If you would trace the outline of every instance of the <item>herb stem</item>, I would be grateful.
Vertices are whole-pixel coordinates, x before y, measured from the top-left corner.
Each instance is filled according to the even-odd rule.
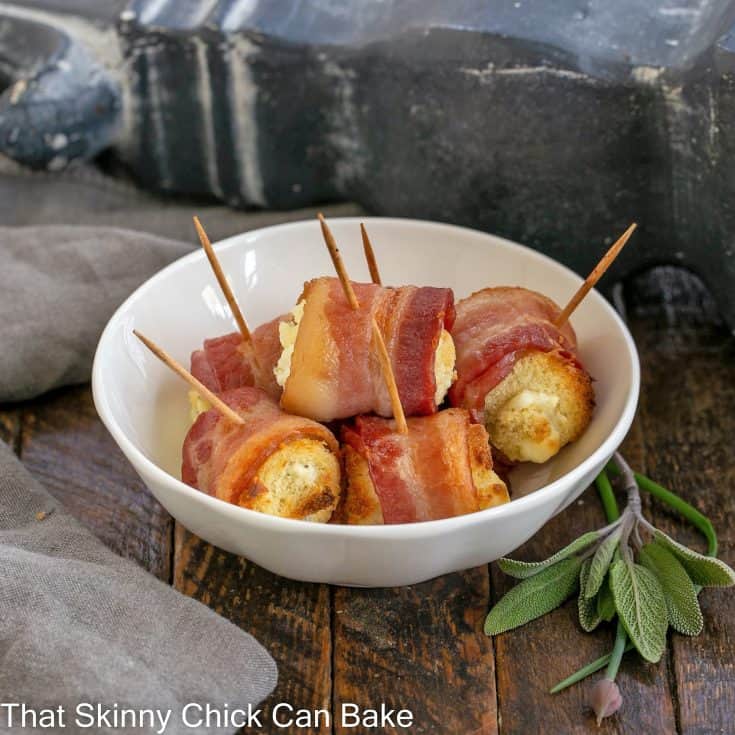
[[[643,544],[639,529],[639,524],[637,519],[633,529],[633,534],[632,534],[634,542],[639,552]]]
[[[639,473],[635,473],[635,479],[639,487],[673,508],[701,532],[707,541],[708,547],[707,552],[708,556],[717,557],[718,545],[716,534],[711,522],[706,516],[676,494]],[[619,474],[619,470],[610,463],[606,469],[615,474]]]
[[[623,516],[622,530],[619,543],[617,550],[625,561],[632,565],[634,560],[629,543],[630,536],[637,520],[630,509],[626,507]]]
[[[612,523],[620,518],[620,514],[619,510],[610,481],[608,477],[605,468],[599,474],[595,480],[596,487],[603,506],[608,523]]]
[[[565,679],[554,686],[550,691],[551,694],[558,693],[606,667],[609,663],[613,655],[613,651],[591,662],[578,670]],[[635,647],[629,640],[624,647],[623,653],[630,651]]]
[[[627,633],[619,617],[617,623],[616,637],[614,645],[606,671],[605,677],[614,682],[617,675],[628,640]]]
[[[614,457],[614,461],[624,481],[627,495],[627,507],[637,518],[641,517],[641,501],[639,489],[634,473],[628,464],[619,452],[615,452]]]

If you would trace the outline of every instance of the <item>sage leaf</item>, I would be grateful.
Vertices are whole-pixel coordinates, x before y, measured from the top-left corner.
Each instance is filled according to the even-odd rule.
[[[718,559],[700,554],[679,543],[658,529],[655,532],[655,539],[672,553],[681,563],[694,583],[704,587],[725,587],[735,584],[735,572],[726,564]]]
[[[584,593],[587,584],[592,563],[592,559],[586,559],[582,565],[580,570],[579,581],[580,593],[578,599],[578,610],[580,625],[586,632],[590,632],[596,628],[601,621],[598,611],[596,599],[588,599]]]
[[[597,611],[602,621],[609,622],[615,617],[616,613],[615,604],[609,582],[609,575],[606,575],[597,596]]]
[[[557,562],[585,549],[600,539],[599,531],[592,531],[584,534],[545,560],[538,562],[527,562],[504,558],[498,560],[498,566],[504,573],[518,579],[525,579],[537,574]]]
[[[619,527],[605,539],[600,545],[593,557],[586,585],[582,589],[584,596],[590,599],[594,598],[597,594],[608,571],[614,554],[618,547],[621,535],[621,530]]]
[[[668,616],[664,593],[656,577],[646,567],[620,559],[610,569],[610,584],[617,612],[631,640],[643,658],[651,662],[659,661],[665,649],[668,624]]]
[[[643,546],[639,553],[640,562],[655,575],[662,587],[665,597],[670,625],[676,630],[686,635],[698,635],[703,627],[703,618],[694,585],[683,566],[673,554],[664,546],[654,541]]]
[[[495,635],[523,625],[551,611],[563,603],[578,588],[578,579],[581,561],[575,557],[559,561],[518,584],[502,597],[490,611],[485,622],[484,630],[487,635]]]

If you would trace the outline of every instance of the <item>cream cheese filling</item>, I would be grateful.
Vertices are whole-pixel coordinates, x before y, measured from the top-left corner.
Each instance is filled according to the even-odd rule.
[[[192,389],[188,392],[188,396],[190,407],[190,419],[192,424],[196,421],[200,414],[203,413],[212,408],[211,404],[196,391]]]
[[[560,400],[559,396],[532,390],[524,389],[508,400],[500,409],[493,423],[497,426],[502,427],[504,436],[498,444],[513,460],[540,463],[546,462],[560,450],[563,418],[559,412]],[[491,432],[491,439],[495,438]]]
[[[436,392],[435,393],[435,402],[438,407],[444,400],[448,391],[452,384],[456,380],[457,374],[455,369],[456,355],[456,351],[453,339],[448,331],[443,329],[436,350],[434,364]]]
[[[279,322],[279,339],[282,349],[280,357],[274,369],[274,375],[279,386],[284,388],[290,374],[293,354],[300,324],[303,317],[306,301],[302,300],[290,311],[290,319]]]

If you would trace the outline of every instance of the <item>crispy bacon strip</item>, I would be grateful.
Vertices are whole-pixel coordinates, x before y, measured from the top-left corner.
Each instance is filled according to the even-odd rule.
[[[416,417],[408,420],[409,434],[396,433],[393,421],[376,417],[358,416],[352,425],[343,427],[342,438],[348,459],[351,451],[366,461],[369,472],[369,484],[361,474],[360,462],[346,461],[349,484],[347,506],[361,506],[373,517],[382,517],[382,523],[390,524],[434,520],[470,513],[479,510],[478,494],[471,474],[470,451],[474,444],[470,439],[470,420],[467,410],[447,409],[428,417]],[[379,509],[369,507],[376,495]]]
[[[280,403],[285,410],[322,421],[328,421],[371,412],[388,417],[392,415],[391,403],[374,350],[372,321],[375,317],[384,338],[395,376],[405,415],[427,415],[436,411],[434,357],[443,329],[450,329],[454,320],[453,294],[450,289],[408,286],[387,289],[374,284],[352,284],[359,304],[359,310],[352,310],[337,278],[319,278],[306,283],[301,299],[306,301],[294,350],[289,376]]]
[[[570,323],[558,328],[553,323],[561,311],[554,302],[542,294],[519,287],[495,287],[478,291],[457,304],[455,323],[451,331],[457,355],[456,364],[458,378],[448,394],[453,406],[462,406],[472,410],[482,409],[486,395],[508,375],[519,358],[533,350],[549,351],[557,350],[562,358],[578,362],[576,356],[576,337]]]
[[[253,387],[242,387],[222,393],[220,397],[246,420],[241,427],[226,419],[214,409],[202,413],[191,427],[184,441],[182,453],[182,479],[185,483],[219,499],[239,505],[250,495],[261,491],[254,480],[259,469],[267,459],[287,441],[303,438],[312,438],[324,442],[335,454],[340,450],[334,435],[325,427],[311,420],[286,414],[264,391]]]
[[[274,377],[273,370],[280,355],[280,345],[277,326],[284,317],[279,317],[258,327],[252,334],[252,343],[246,341],[239,331],[219,337],[205,340],[202,349],[193,352],[191,358],[191,373],[207,387],[216,393],[244,386],[254,386],[260,388],[277,401],[282,392]]]

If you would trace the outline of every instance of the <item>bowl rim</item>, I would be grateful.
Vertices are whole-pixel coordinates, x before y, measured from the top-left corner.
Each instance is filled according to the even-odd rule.
[[[103,353],[123,313],[161,280],[192,262],[205,259],[203,249],[197,248],[158,271],[137,287],[113,313],[102,332],[95,353],[92,370],[92,390],[95,407],[102,421],[122,451],[137,471],[141,468],[147,476],[194,501],[242,522],[244,526],[255,524],[267,530],[323,535],[338,538],[405,539],[430,537],[532,510],[557,498],[560,506],[564,499],[564,493],[582,479],[592,469],[608,460],[623,441],[632,423],[637,407],[640,388],[640,361],[632,335],[616,310],[596,289],[592,289],[586,298],[597,298],[619,328],[626,345],[631,374],[631,382],[622,411],[612,431],[595,450],[577,465],[555,480],[522,497],[502,505],[468,514],[438,520],[387,525],[366,525],[326,524],[279,517],[240,507],[203,493],[170,474],[146,456],[125,433],[115,418],[105,391],[101,366]],[[444,230],[448,233],[459,232],[488,238],[505,247],[523,249],[526,254],[551,267],[564,271],[580,284],[585,280],[565,265],[532,248],[496,235],[467,227],[428,220],[394,217],[333,217],[329,223],[353,224],[379,222],[400,227],[420,227]],[[265,233],[285,232],[302,228],[306,225],[319,227],[317,220],[299,220],[259,228],[225,238],[214,245],[220,251],[253,243]]]

